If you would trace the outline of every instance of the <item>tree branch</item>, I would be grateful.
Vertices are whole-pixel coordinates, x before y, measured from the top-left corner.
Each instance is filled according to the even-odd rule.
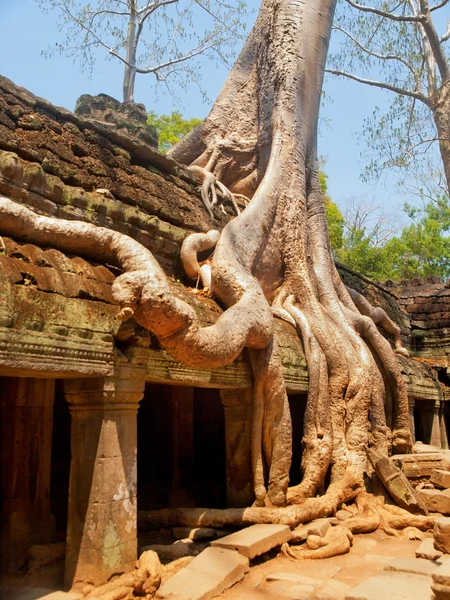
[[[206,51],[214,46],[214,44],[210,44],[208,45],[199,47],[178,58],[170,60],[157,66],[146,69],[137,68],[136,72],[140,74],[146,74],[153,73],[157,75],[158,80],[164,81],[165,77],[158,75],[158,71],[162,70],[167,67],[175,65],[190,59]]]
[[[450,20],[448,24],[447,23],[447,28],[445,33],[444,34],[440,39],[440,42],[441,44],[447,41],[450,37]]]
[[[424,16],[420,15],[414,15],[409,16],[403,15],[394,15],[388,12],[372,7],[364,6],[350,0],[346,0],[347,3],[354,8],[363,12],[368,12],[394,21],[403,22],[421,22],[424,20]]]
[[[450,0],[443,0],[442,2],[430,8],[430,12],[432,12],[441,8],[445,6],[449,1]]]
[[[440,73],[443,82],[447,81],[449,77],[449,69],[446,57],[441,46],[440,40],[430,15],[428,0],[419,0],[421,12],[425,17],[424,21],[422,22],[422,26],[425,32]]]
[[[369,55],[381,60],[396,60],[400,62],[406,66],[411,72],[416,80],[415,72],[411,64],[406,60],[400,56],[392,54],[382,54],[378,53],[364,45],[359,39],[354,36],[348,31],[341,26],[337,25],[332,27],[333,29],[341,32],[349,38],[356,46]],[[417,87],[417,81],[415,81],[416,85]]]
[[[338,76],[342,76],[355,81],[371,86],[387,90],[402,95],[418,99],[419,100],[428,106],[430,106],[430,100],[422,93],[416,91],[406,90],[396,86],[386,83],[359,77],[350,73],[338,70],[330,69],[325,69],[325,72]]]

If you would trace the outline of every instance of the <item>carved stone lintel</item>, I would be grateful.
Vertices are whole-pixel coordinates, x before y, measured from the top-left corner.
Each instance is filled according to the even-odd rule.
[[[80,589],[88,582],[98,585],[108,580],[111,575],[122,572],[133,567],[137,550],[136,524],[137,508],[136,496],[137,478],[137,429],[136,418],[139,402],[143,396],[144,380],[133,375],[132,371],[120,370],[114,377],[71,380],[65,380],[66,397],[70,404],[72,419],[71,447],[72,451],[69,497],[65,584],[69,588]]]

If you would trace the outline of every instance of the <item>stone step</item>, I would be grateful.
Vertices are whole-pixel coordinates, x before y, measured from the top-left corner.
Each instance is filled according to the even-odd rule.
[[[249,560],[233,550],[209,547],[199,554],[190,564],[179,571],[163,584],[156,593],[156,598],[171,600],[209,600],[217,596],[242,579],[249,568]]]
[[[394,572],[384,571],[382,573],[365,580],[348,592],[345,598],[347,600],[430,600],[431,596],[431,577],[405,572]]]
[[[219,547],[237,551],[244,556],[251,559],[268,551],[290,540],[292,535],[290,528],[286,525],[270,524],[256,524],[234,533],[221,539],[212,541],[210,547]]]

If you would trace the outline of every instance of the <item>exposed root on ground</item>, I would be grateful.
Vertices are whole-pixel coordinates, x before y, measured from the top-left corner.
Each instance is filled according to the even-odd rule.
[[[335,526],[328,530],[327,534],[323,537],[312,535],[308,537],[306,544],[299,546],[290,546],[286,543],[282,545],[281,552],[286,556],[296,559],[317,559],[328,558],[350,552],[351,545],[353,540],[353,534],[344,526]]]

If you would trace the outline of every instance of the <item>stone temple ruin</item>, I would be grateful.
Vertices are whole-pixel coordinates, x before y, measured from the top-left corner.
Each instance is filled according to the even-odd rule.
[[[30,548],[43,544],[58,544],[65,559],[64,584],[67,588],[105,582],[113,575],[133,568],[137,556],[139,511],[171,507],[243,507],[251,504],[250,425],[252,372],[245,352],[230,366],[207,371],[183,366],[161,349],[156,339],[133,321],[120,322],[111,295],[111,285],[118,273],[117,268],[3,236],[0,240],[0,312],[1,516],[0,561],[3,576],[20,571],[29,559]],[[154,137],[139,131],[140,110],[132,118],[117,119],[117,112],[98,103],[91,111],[85,97],[76,114],[56,107],[0,77],[0,194],[43,215],[89,222],[126,233],[150,249],[171,280],[174,293],[192,305],[204,325],[215,321],[222,309],[185,276],[179,257],[181,243],[188,233],[220,229],[234,214],[216,209],[213,222],[202,204],[193,173],[156,151]],[[450,351],[450,289],[437,277],[380,285],[340,265],[342,279],[381,308],[400,326],[404,345],[412,358],[399,357],[408,390],[411,429],[415,440],[448,450],[450,384],[448,358]],[[308,376],[302,346],[291,324],[277,318],[276,333],[281,352],[294,429],[293,464],[300,464],[303,414],[305,410]],[[399,459],[409,477],[426,477],[433,460],[418,462]]]

